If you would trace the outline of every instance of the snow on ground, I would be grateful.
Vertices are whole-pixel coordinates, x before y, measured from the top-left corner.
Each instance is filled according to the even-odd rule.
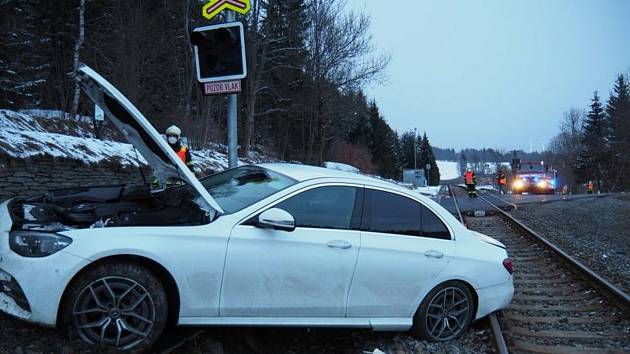
[[[50,110],[32,109],[29,110],[19,110],[19,114],[20,113],[30,116],[39,117],[49,119],[74,119],[70,114],[59,110]],[[92,122],[92,117],[86,116],[78,116],[78,121],[88,122]]]
[[[476,186],[476,189],[483,190],[492,190],[496,191],[497,189],[496,187],[492,185],[487,184],[485,185],[480,185]]]
[[[459,178],[461,176],[460,171],[460,167],[459,162],[455,161],[451,161],[437,160],[436,162],[438,166],[440,174],[440,180],[450,180]]]
[[[353,166],[346,164],[335,162],[324,162],[324,167],[331,169],[355,173],[360,173],[359,169]]]
[[[66,120],[62,122],[59,118],[63,117],[63,112],[57,111],[35,110],[18,112],[7,110],[0,110],[0,153],[15,158],[23,159],[38,156],[46,156],[78,160],[88,164],[107,161],[117,163],[123,166],[138,166],[138,162],[146,164],[145,160],[140,154],[136,155],[136,151],[131,144],[109,140],[92,139],[90,130],[80,126],[74,126],[69,130],[61,126],[72,125],[77,121]],[[214,144],[208,148],[200,150],[192,150],[193,163],[196,170],[205,171],[220,171],[228,168],[228,162],[225,145]],[[240,163],[256,163],[271,160],[259,152],[252,152],[246,162],[241,159]],[[47,124],[46,120],[52,120],[54,124]],[[67,130],[69,134],[59,133]]]
[[[431,196],[437,196],[440,192],[442,186],[427,186],[425,187],[419,187],[413,188],[413,190],[421,194]]]
[[[20,113],[8,110],[2,109],[0,112],[0,130],[4,131],[8,129],[20,131],[21,130],[36,131],[45,132],[46,130],[30,115],[24,113]]]
[[[4,152],[9,156],[22,159],[37,156],[50,156],[58,158],[65,158],[79,160],[87,164],[98,163],[104,161],[118,161],[122,166],[138,165],[136,156],[132,145],[118,142],[71,136],[60,134],[37,131],[2,129],[0,133],[0,152]],[[141,163],[146,163],[140,155]]]

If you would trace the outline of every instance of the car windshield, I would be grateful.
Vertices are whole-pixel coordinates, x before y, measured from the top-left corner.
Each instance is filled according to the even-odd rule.
[[[296,183],[297,181],[288,177],[257,166],[244,166],[229,170],[201,179],[203,185],[226,213],[234,213]]]

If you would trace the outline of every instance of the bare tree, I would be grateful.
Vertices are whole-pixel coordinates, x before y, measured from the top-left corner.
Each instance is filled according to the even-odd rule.
[[[75,44],[73,61],[74,75],[78,74],[77,73],[80,59],[80,52],[84,42],[85,36],[84,20],[85,8],[85,0],[80,0],[79,13],[79,31],[77,39]],[[73,98],[71,112],[73,118],[77,119],[79,103],[80,93],[80,89],[78,81],[75,81]]]
[[[553,153],[552,162],[556,167],[560,175],[563,176],[568,187],[573,190],[575,186],[575,177],[574,170],[581,147],[580,140],[580,134],[585,115],[584,111],[572,107],[569,111],[565,112],[562,120],[560,124],[560,133],[554,137],[550,143],[550,151]]]
[[[331,107],[326,105],[327,93],[332,91],[358,87],[371,81],[379,79],[390,59],[389,55],[375,55],[369,32],[370,24],[370,17],[363,11],[346,13],[347,0],[311,0],[309,5],[309,18],[311,25],[307,34],[307,44],[309,52],[307,71],[314,86],[311,105],[312,114],[307,128],[308,132],[308,138],[305,142],[305,161],[322,163],[324,150],[330,137],[327,131],[333,118],[329,112]]]

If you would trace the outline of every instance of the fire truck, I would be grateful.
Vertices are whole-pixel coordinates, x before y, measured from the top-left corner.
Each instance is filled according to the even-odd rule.
[[[556,187],[556,171],[549,168],[543,161],[527,162],[523,162],[518,159],[514,159],[512,162],[512,172],[511,189],[513,194],[521,194],[525,193],[532,194],[554,194]]]

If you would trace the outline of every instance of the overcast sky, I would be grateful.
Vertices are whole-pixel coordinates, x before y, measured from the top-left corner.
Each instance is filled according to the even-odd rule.
[[[563,113],[571,107],[587,108],[594,90],[598,90],[603,99],[607,99],[617,73],[630,71],[630,0],[540,0],[536,1],[474,0],[397,1],[349,0],[351,7],[365,8],[372,18],[372,36],[378,50],[390,53],[392,60],[387,70],[388,83],[373,86],[366,90],[368,96],[376,100],[384,116],[393,128],[400,132],[417,127],[419,131],[426,131],[433,146],[459,148],[468,147],[512,148],[538,150],[554,136]]]

